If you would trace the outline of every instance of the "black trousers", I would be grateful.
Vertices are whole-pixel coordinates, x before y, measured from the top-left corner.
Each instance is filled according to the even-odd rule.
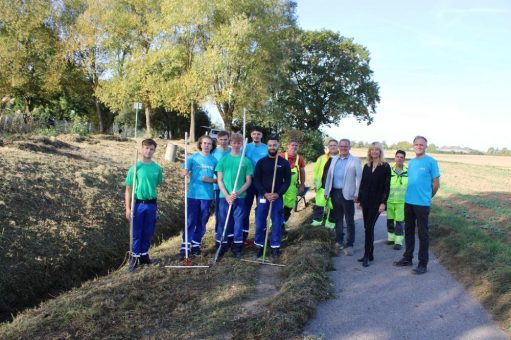
[[[417,225],[419,241],[419,253],[418,251],[419,266],[427,266],[429,257],[429,229],[428,224],[430,208],[429,206],[422,206],[409,204],[405,203],[405,241],[406,249],[403,258],[410,261],[412,260],[415,246],[415,228]]]
[[[347,232],[346,247],[353,247],[354,242],[355,238],[355,231],[354,212],[355,214],[354,204],[353,200],[346,200],[343,195],[342,189],[332,189],[331,196],[335,221],[336,241],[342,245],[344,238],[344,233],[343,229],[344,219],[346,220]]]
[[[364,253],[364,257],[373,257],[374,245],[374,230],[375,224],[380,214],[378,210],[379,210],[379,203],[376,204],[378,205],[374,204],[366,206],[362,206],[362,211],[364,223],[365,235],[365,239],[364,246],[365,244]]]

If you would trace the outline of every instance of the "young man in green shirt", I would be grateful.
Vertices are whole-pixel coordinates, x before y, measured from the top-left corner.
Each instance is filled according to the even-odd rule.
[[[222,256],[228,248],[232,239],[232,250],[236,258],[240,258],[243,245],[243,220],[245,204],[246,191],[252,183],[253,169],[251,161],[246,157],[242,159],[241,149],[243,141],[243,137],[239,134],[235,133],[230,137],[231,153],[221,158],[216,167],[218,185],[220,189],[220,195],[219,218],[218,228],[216,231],[216,247],[221,247],[219,255]],[[227,222],[226,239],[222,237],[226,223],[229,206],[231,206],[231,212]],[[235,187],[236,178],[238,173],[238,168],[240,168],[238,180]]]
[[[157,186],[162,184],[163,180],[162,172],[162,168],[156,163],[152,159],[157,146],[156,142],[151,139],[146,139],[142,141],[142,160],[138,160],[136,165],[137,169],[135,181],[135,202],[133,214],[133,238],[129,268],[134,270],[138,264],[151,264],[148,252],[154,232],[156,223],[157,205]],[[131,206],[134,166],[129,169],[125,182],[126,187],[125,194],[125,207],[126,217],[130,222],[132,217]]]

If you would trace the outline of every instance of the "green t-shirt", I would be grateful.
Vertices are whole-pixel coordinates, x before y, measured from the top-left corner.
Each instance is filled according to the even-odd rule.
[[[157,198],[157,192],[156,187],[163,182],[162,169],[157,163],[153,162],[147,164],[142,162],[143,161],[138,161],[137,166],[136,185],[135,194],[135,198],[141,200],[148,200]],[[133,183],[133,178],[134,166],[131,166],[128,172],[125,182],[126,186],[132,187]]]
[[[232,154],[229,154],[220,159],[214,171],[223,173],[223,182],[225,187],[229,194],[233,192],[234,182],[235,182],[237,173],[241,158],[241,154],[237,156],[232,156]],[[253,167],[251,161],[245,157],[241,166],[240,173],[236,189],[235,191],[237,191],[245,184],[247,176],[253,176]],[[246,195],[246,191],[241,194],[239,198],[244,198]],[[220,190],[220,197],[223,198],[225,197]]]

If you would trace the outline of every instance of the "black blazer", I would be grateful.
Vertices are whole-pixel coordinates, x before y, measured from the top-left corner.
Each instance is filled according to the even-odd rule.
[[[388,163],[385,162],[377,166],[373,173],[371,164],[365,164],[363,170],[358,199],[362,206],[376,206],[382,203],[386,205],[390,189],[391,169]]]

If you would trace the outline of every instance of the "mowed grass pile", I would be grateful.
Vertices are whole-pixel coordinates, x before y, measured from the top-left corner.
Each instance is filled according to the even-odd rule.
[[[441,162],[440,167],[442,175],[439,196],[434,198],[434,206],[430,217],[431,225],[432,244],[442,263],[446,264],[451,272],[468,288],[472,295],[479,299],[504,329],[511,333],[511,158],[502,157],[501,165],[497,166],[469,164],[463,163],[463,156],[459,156],[459,163]],[[484,164],[483,156],[480,164]]]
[[[162,266],[145,266],[132,273],[123,268],[104,277],[96,279],[42,304],[37,308],[25,311],[16,317],[13,322],[0,325],[0,338],[13,339],[30,337],[57,338],[146,338],[163,339],[186,338],[214,339],[223,338],[246,339],[300,337],[304,326],[318,302],[332,296],[332,290],[326,273],[331,267],[330,257],[333,253],[332,237],[328,230],[318,228],[312,229],[308,225],[291,230],[281,260],[286,265],[277,276],[277,293],[264,299],[255,306],[249,308],[246,303],[251,301],[256,288],[261,265],[237,260],[227,253],[216,265],[206,269],[173,269]],[[153,250],[154,257],[160,259],[163,264],[179,264],[176,253],[181,241],[181,237],[174,237]],[[204,241],[203,256],[193,259],[195,265],[211,264],[214,256],[213,237],[210,227]],[[244,251],[244,259],[252,259],[253,251],[249,248]]]
[[[81,138],[65,136],[55,138],[13,136],[4,139],[4,146],[0,148],[0,193],[0,293],[0,321],[5,320],[23,308],[34,305],[64,290],[80,285],[83,281],[105,273],[121,264],[129,246],[129,227],[124,215],[124,180],[128,167],[134,160],[134,152],[139,142],[131,141],[108,141],[101,138]],[[156,239],[166,238],[177,233],[182,224],[182,186],[177,175],[177,165],[164,166],[165,186],[160,190],[159,219],[157,226]],[[165,149],[157,151],[163,155]]]

